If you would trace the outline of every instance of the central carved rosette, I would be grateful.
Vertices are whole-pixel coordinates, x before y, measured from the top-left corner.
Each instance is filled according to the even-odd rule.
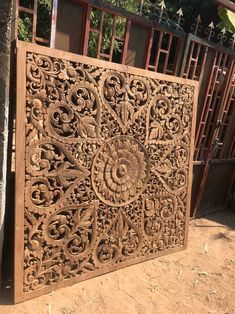
[[[94,189],[99,199],[108,205],[117,206],[122,206],[130,203],[136,199],[144,190],[149,176],[149,158],[145,149],[140,142],[135,139],[128,136],[118,136],[109,140],[109,141],[102,145],[94,160],[92,172],[92,180]]]

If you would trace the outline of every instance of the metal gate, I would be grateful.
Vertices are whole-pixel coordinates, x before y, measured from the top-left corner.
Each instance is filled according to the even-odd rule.
[[[209,211],[228,207],[234,182],[233,174],[235,158],[234,123],[234,57],[235,35],[225,31],[216,26],[216,21],[207,21],[208,28],[199,15],[191,24],[190,33],[185,33],[181,28],[184,23],[184,15],[182,9],[178,10],[172,20],[176,24],[169,27],[167,16],[171,14],[163,2],[148,4],[144,1],[140,1],[139,11],[134,14],[126,10],[126,1],[60,0],[54,0],[51,15],[51,33],[40,34],[38,26],[45,20],[37,21],[38,2],[35,0],[30,9],[23,6],[18,6],[16,17],[26,14],[31,21],[30,41],[47,46],[100,59],[138,67],[166,74],[175,75],[194,80],[199,82],[199,98],[197,120],[193,174],[193,193],[191,203],[191,216],[204,214]],[[107,30],[107,25],[112,25],[112,30]],[[138,44],[141,37],[141,45]]]
[[[186,245],[190,202],[194,130],[197,95],[197,82],[80,56],[30,44],[19,42],[17,60],[17,108],[16,131],[16,206],[15,271],[15,301],[19,302],[76,282],[165,254],[183,249]]]

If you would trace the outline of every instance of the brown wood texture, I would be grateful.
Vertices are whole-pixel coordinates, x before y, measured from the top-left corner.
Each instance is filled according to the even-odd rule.
[[[132,23],[131,25],[127,53],[126,61],[126,65],[133,66],[141,68],[145,67],[146,52],[149,34],[149,30],[138,25]],[[141,45],[140,43],[141,40]]]
[[[73,3],[65,1],[59,1],[58,5],[57,16],[57,23],[55,39],[55,48],[60,50],[69,51],[73,53],[77,53],[82,54],[83,48],[83,41],[84,43],[83,35],[84,37],[83,30],[85,21],[85,8],[77,5]]]
[[[16,192],[15,213],[16,217],[15,256],[15,303],[50,292],[61,287],[156,257],[181,250],[186,247],[190,206],[195,123],[198,87],[197,82],[112,63],[25,43],[18,42],[17,69]]]

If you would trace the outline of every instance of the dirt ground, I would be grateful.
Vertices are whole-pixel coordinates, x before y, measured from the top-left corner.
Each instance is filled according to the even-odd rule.
[[[72,313],[93,314],[105,313],[112,314],[158,313],[162,314],[173,313],[201,314],[208,313],[235,313],[235,213],[229,212],[220,212],[209,215],[205,218],[198,219],[190,222],[189,244],[187,250],[139,264],[62,289],[50,294],[16,305],[0,305],[0,314],[22,313],[29,314],[68,314]]]

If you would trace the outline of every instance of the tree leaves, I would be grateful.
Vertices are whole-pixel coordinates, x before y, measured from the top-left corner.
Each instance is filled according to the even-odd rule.
[[[38,9],[37,20],[37,36],[40,37],[44,38],[49,39],[50,32],[51,16],[51,7],[52,1],[50,0],[38,0],[38,6],[37,11]],[[18,35],[19,39],[25,41],[30,42],[32,39],[32,22],[29,14],[25,12],[20,12],[18,27]],[[21,0],[21,6],[29,8],[32,8],[32,1],[26,0]]]
[[[219,15],[222,20],[222,21],[219,25],[219,27],[224,28],[228,31],[232,33],[235,33],[235,13],[225,8],[221,7],[219,7],[218,10]]]

